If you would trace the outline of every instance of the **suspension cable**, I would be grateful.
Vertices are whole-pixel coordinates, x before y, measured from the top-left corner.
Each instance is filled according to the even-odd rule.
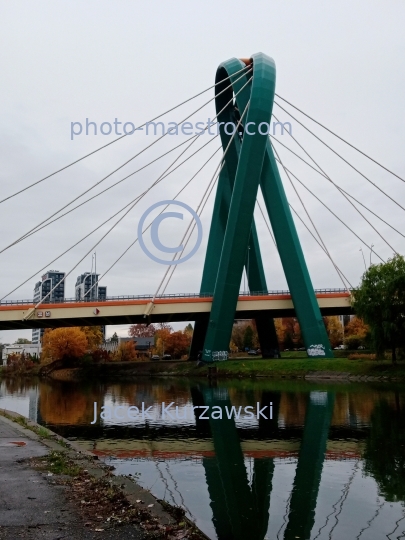
[[[126,209],[132,202],[129,203],[111,216],[106,220],[95,228],[89,233],[78,241],[43,267],[32,275],[19,285],[0,299],[0,302],[17,290],[37,275],[59,259],[90,236],[115,217]],[[221,148],[220,146],[203,165],[193,176],[177,194],[174,199],[181,193],[208,163]],[[99,279],[89,290],[88,292],[90,292],[94,286],[98,284],[99,280],[108,272],[107,270]],[[144,233],[151,225],[151,224],[142,232]],[[130,249],[128,248],[120,258]],[[132,243],[130,247],[138,240],[136,238],[136,241]],[[114,263],[109,270],[116,264]],[[168,207],[166,207],[162,212]]]
[[[278,251],[277,245],[273,234],[270,228],[269,224],[268,224],[261,206],[259,201],[257,200],[256,202],[261,213],[266,226],[270,235],[277,250]]]
[[[138,241],[138,236],[125,250],[113,263],[99,278],[89,290],[88,293],[96,286],[124,256]],[[173,200],[175,200],[181,193],[191,182],[208,163],[221,148],[220,146],[211,156],[200,168],[174,197]],[[152,225],[153,221],[147,226],[146,226],[142,232],[142,236]],[[170,205],[168,204],[159,212],[158,216],[162,214]]]
[[[371,250],[371,247],[359,236],[340,218],[316,195],[302,182],[299,180],[297,176],[293,174],[290,170],[286,168],[291,175],[302,185],[308,190],[311,195],[317,199],[325,208],[353,234],[369,249]],[[382,262],[385,262],[383,258],[380,256],[378,254],[374,249],[373,251]]]
[[[228,143],[226,147],[223,155],[219,164],[218,165],[204,194],[197,209],[197,214],[202,205],[200,212],[202,212],[216,182],[215,177],[218,177],[225,163],[225,157],[233,140],[244,117],[249,108],[250,100],[246,103],[246,106]],[[187,229],[185,233],[181,242],[183,246],[183,249],[178,257],[180,258],[185,249],[188,242],[195,227],[195,220],[191,219]],[[167,276],[173,265],[169,265],[158,287],[152,300],[152,305],[154,301]],[[164,289],[165,291],[173,275],[175,269],[177,265],[175,265],[173,270],[170,275]],[[192,224],[194,220],[194,225],[191,230],[191,232],[185,244],[182,243],[185,241],[186,236]],[[203,201],[211,185],[212,185],[211,189],[207,198],[203,206]],[[172,261],[174,262],[178,253],[176,252],[173,257]]]
[[[63,207],[26,233],[12,243],[0,250],[0,254],[14,245],[18,243],[27,237],[51,224],[72,211],[92,200],[133,175],[142,170],[162,157],[161,156],[132,173],[103,190],[72,209],[51,221],[47,221],[89,191],[108,177],[106,177],[95,184],[90,188],[74,199],[69,203]],[[200,135],[198,134],[191,137],[173,149],[171,151],[191,140],[193,140],[186,150],[197,140]],[[217,118],[233,100],[233,97],[217,114],[213,119],[214,122]],[[235,95],[235,97],[250,83],[249,79]],[[215,123],[211,122],[210,126],[215,125]],[[206,131],[209,126],[203,129]],[[166,155],[171,152],[166,152]],[[185,153],[183,152],[179,157]],[[165,135],[162,135],[161,139]],[[45,225],[41,227],[44,223]]]
[[[328,253],[313,233],[309,228],[308,226],[301,217],[291,204],[289,204],[289,206],[293,212],[301,222],[314,239],[316,242],[325,253],[326,254]],[[350,282],[340,269],[339,271],[344,278],[349,284],[352,289],[354,289]],[[347,291],[347,287],[345,284],[345,288]]]
[[[287,103],[312,121],[317,124],[343,142],[367,158],[376,164],[380,167],[394,176],[403,182],[405,182],[405,179],[404,179],[383,165],[361,150],[337,134],[315,119],[297,107],[287,100],[276,93],[275,96]],[[276,101],[275,103],[280,106]]]
[[[290,135],[296,143],[305,153],[312,161],[318,168],[323,174],[323,175],[332,185],[338,189],[341,194],[351,205],[359,214],[381,238],[396,254],[397,252],[374,226],[362,213],[344,193],[340,189],[330,178],[326,173],[320,166],[304,148],[291,134]],[[278,121],[276,117],[274,118]]]
[[[274,136],[270,136],[272,139],[282,146],[308,166],[312,169],[317,173],[325,178],[335,185],[337,189],[346,195],[373,215],[382,222],[400,235],[405,238],[405,235],[389,223],[382,218],[371,209],[349,193],[340,186],[333,181],[329,176],[324,173],[320,167],[311,156],[309,156],[311,160],[315,163],[320,170],[317,169],[298,154],[291,149]],[[294,138],[296,142],[302,149],[306,153],[307,153],[300,143]]]
[[[0,204],[35,186],[40,183],[65,170],[90,156],[111,145],[121,139],[133,133],[131,132],[122,135],[110,142],[85,155],[41,179],[24,188],[5,198],[0,200]],[[199,93],[175,106],[160,114],[137,128],[139,129],[150,123],[180,107],[190,101],[196,98],[230,78],[228,76]],[[251,70],[251,66],[246,66],[234,73],[233,76],[245,71],[245,74]]]
[[[220,173],[224,165],[223,163],[219,170],[217,175],[212,178],[196,212],[199,217],[201,216],[204,209],[216,184]],[[181,257],[195,229],[196,223],[193,219],[190,222],[181,242],[183,248],[181,252],[179,253],[178,258],[182,258]],[[156,297],[159,290],[162,287],[164,280],[169,272],[170,270],[170,274],[164,287],[162,291],[161,295],[164,295],[166,289],[178,265],[170,265],[167,270],[164,277],[161,282],[155,294],[152,303]],[[177,252],[173,258],[173,263],[177,255]],[[186,237],[187,233],[189,233],[187,239]],[[204,204],[203,202],[204,196],[205,198]]]
[[[152,162],[123,178],[115,183],[76,206],[47,223],[38,228],[33,230],[0,251],[0,254],[11,247],[35,234],[46,227],[82,206],[113,188],[118,184],[150,165]],[[198,139],[195,139],[189,144],[185,150],[181,152],[168,168],[163,172],[156,182],[156,184],[174,172],[190,159],[214,140],[219,135],[215,135],[214,137],[181,162],[174,168],[168,172],[167,172],[194,143]],[[172,151],[170,151],[163,155],[166,155]],[[188,139],[184,142],[187,142],[191,139]],[[161,156],[155,160],[156,162]],[[178,145],[177,148],[182,145]]]
[[[159,179],[153,183],[141,196],[139,196],[132,200],[129,207],[125,212],[110,228],[75,265],[63,278],[60,282],[51,289],[46,296],[39,301],[27,314],[24,318],[25,321],[30,318],[35,311],[35,309],[45,301],[53,292],[60,283],[65,281],[66,279],[75,269],[109,234],[125,217],[138,203],[155,184],[159,181]]]
[[[332,148],[319,137],[296,118],[279,104],[277,104],[280,108],[290,116],[307,131],[323,144],[325,146],[341,159],[355,171],[366,180],[383,194],[395,204],[403,210],[405,211],[405,208],[401,205],[381,188],[355,167],[342,156]]]
[[[313,238],[316,242],[326,254],[328,254],[327,253],[325,249],[307,225],[292,206],[290,203],[289,205],[291,209],[302,223]],[[268,224],[261,206],[259,201],[257,199],[257,203],[269,233],[276,247],[276,248],[278,252],[278,248],[273,234]],[[349,281],[340,269],[339,270],[339,271],[347,282],[353,288]],[[346,289],[346,284],[345,287]]]
[[[321,243],[324,247],[327,255],[331,261],[335,269],[345,288],[350,292],[338,268],[324,242],[306,207],[290,176],[289,173],[282,162],[278,153],[273,144],[271,143],[273,149],[279,162],[283,168],[285,173],[287,176],[300,202],[318,237]]]

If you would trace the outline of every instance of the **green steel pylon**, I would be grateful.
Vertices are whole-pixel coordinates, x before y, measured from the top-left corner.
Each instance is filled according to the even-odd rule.
[[[251,237],[255,241],[253,215],[259,183],[261,188],[276,240],[278,249],[308,354],[313,357],[334,357],[332,352],[311,282],[301,247],[268,136],[259,132],[259,125],[264,122],[270,124],[275,88],[276,69],[273,60],[261,53],[252,56],[253,74],[248,85],[236,97],[236,107],[229,104],[228,117],[231,112],[236,119],[249,103],[246,117],[243,121],[243,126],[254,125],[254,133],[247,135],[245,129],[240,150],[236,144],[229,147],[218,187],[221,192],[214,209],[215,227],[226,231],[215,239],[210,232],[210,240],[217,244],[214,249],[208,249],[205,267],[212,283],[215,274],[215,283],[212,308],[207,326],[202,357],[204,361],[211,361],[218,351],[228,351],[242,274]],[[233,59],[221,65],[218,70],[217,79],[222,80],[229,76],[234,87],[220,96],[226,104],[248,79],[235,82],[236,77],[231,76],[245,65],[240,61]],[[221,214],[227,211],[223,201],[231,189],[231,196],[225,224],[216,218]],[[205,329],[203,322],[196,329],[195,343],[200,342]],[[229,78],[224,84],[217,87],[217,93],[228,84]],[[221,252],[220,258],[212,258],[213,253],[219,254],[219,247]],[[260,251],[256,261],[261,265]],[[223,145],[226,138],[221,132]],[[232,182],[233,170],[235,170],[234,182]]]
[[[226,154],[230,156],[220,174],[211,224],[201,285],[200,294],[212,294],[214,290],[219,266],[214,262],[220,260],[239,157],[241,146],[240,137],[233,137],[221,129],[220,134],[223,147],[226,148],[230,145]],[[230,122],[236,125],[239,119],[234,108],[226,107],[232,96],[232,90],[222,94],[223,90],[229,85],[228,73],[232,71],[240,74],[230,77],[234,84],[234,91],[244,93],[246,104],[249,98],[250,90],[246,85],[247,79],[240,77],[241,61],[235,59],[227,62],[227,71],[220,68],[217,73],[216,82],[224,80],[223,85],[217,84],[216,109],[218,114],[218,122],[225,124]],[[254,218],[252,218],[251,229],[245,262],[245,266],[249,289],[253,292],[262,293],[268,291]],[[274,322],[270,315],[264,313],[256,316],[255,320],[261,351],[264,358],[279,357],[279,347]],[[196,321],[194,329],[192,343],[189,355],[190,359],[196,359],[203,347],[208,325],[208,319]]]

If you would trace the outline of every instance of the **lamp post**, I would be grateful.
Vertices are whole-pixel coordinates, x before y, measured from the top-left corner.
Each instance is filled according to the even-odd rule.
[[[247,269],[247,282],[249,290],[249,294],[250,293],[249,276],[250,257],[250,246],[248,246],[248,252]]]
[[[361,247],[359,251],[361,251],[363,258],[365,269],[366,272],[367,270],[366,263],[364,253],[362,248]]]

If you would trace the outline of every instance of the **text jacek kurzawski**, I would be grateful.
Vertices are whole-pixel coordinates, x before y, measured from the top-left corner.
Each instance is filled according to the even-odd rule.
[[[210,420],[232,419],[238,420],[261,419],[273,419],[272,401],[268,405],[264,405],[258,402],[253,406],[216,405],[202,406],[192,406],[188,405],[180,407],[173,402],[167,404],[163,401],[158,409],[160,419],[168,421],[173,420],[183,420],[196,418],[202,420]],[[98,403],[94,401],[94,418],[91,424],[96,424],[99,415],[102,420],[112,421],[119,420],[154,419],[152,415],[152,409],[156,413],[156,409],[152,406],[146,407],[143,401],[140,407],[120,405],[121,406],[102,406],[98,415]]]

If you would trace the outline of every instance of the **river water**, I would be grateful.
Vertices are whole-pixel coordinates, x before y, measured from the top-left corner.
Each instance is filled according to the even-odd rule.
[[[92,451],[115,467],[116,474],[132,475],[156,496],[184,508],[188,516],[210,539],[231,540],[309,540],[373,540],[405,538],[405,386],[386,384],[352,384],[238,380],[210,382],[206,380],[150,379],[145,377],[134,383],[66,383],[47,381],[3,381],[0,385],[0,406],[20,413],[66,437],[74,437],[81,447]],[[147,412],[142,416],[142,403]]]

